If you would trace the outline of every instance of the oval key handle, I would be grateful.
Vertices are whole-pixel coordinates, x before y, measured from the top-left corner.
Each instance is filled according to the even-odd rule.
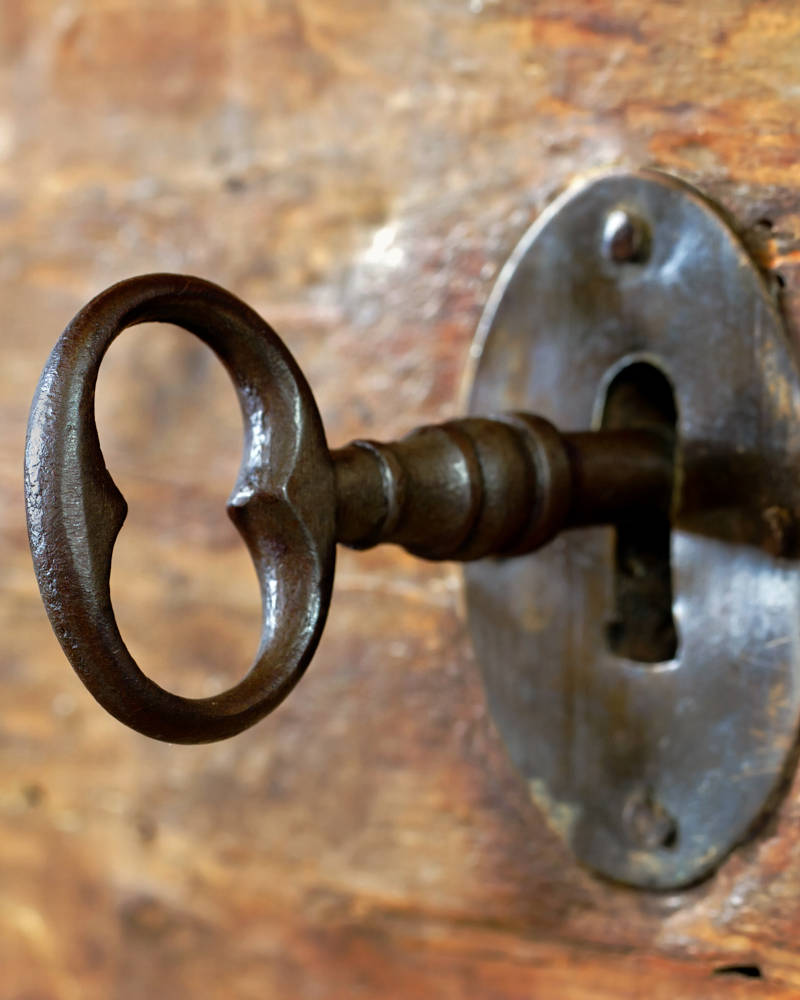
[[[210,742],[241,732],[272,710],[289,692],[305,670],[319,639],[329,605],[337,540],[357,549],[391,541],[424,558],[467,560],[533,551],[567,526],[614,522],[635,506],[668,509],[672,486],[672,440],[659,428],[630,428],[563,435],[541,417],[516,413],[495,419],[469,418],[420,429],[394,444],[360,441],[329,453],[317,407],[304,377],[283,342],[259,316],[230,293],[197,277],[148,275],[121,282],[96,297],[68,324],[45,366],[31,409],[26,454],[26,496],[29,535],[38,583],[52,626],[69,660],[90,692],[116,718],[147,736],[178,743]],[[110,342],[127,327],[152,320],[176,324],[196,335],[213,349],[232,377],[244,417],[244,457],[228,509],[252,556],[260,582],[263,610],[261,643],[253,666],[242,681],[220,695],[193,700],[166,691],[141,672],[121,637],[111,604],[109,580],[113,546],[126,514],[126,504],[105,466],[94,417],[94,396],[99,367]]]
[[[25,480],[29,535],[38,582],[52,626],[74,668],[96,699],[116,718],[148,736],[179,743],[207,742],[228,737],[252,725],[280,702],[302,675],[317,645],[329,603],[335,556],[335,492],[333,466],[314,399],[304,378],[282,341],[256,313],[225,290],[202,280],[172,275],[153,275],[131,279],[111,287],[82,309],[63,333],[44,368],[33,403],[28,432]],[[242,681],[218,696],[192,700],[166,691],[141,672],[119,633],[111,603],[109,581],[113,546],[128,508],[105,466],[94,417],[95,388],[101,360],[112,341],[127,327],[152,320],[176,324],[196,335],[213,349],[232,377],[243,414],[245,431],[243,463],[227,508],[252,555],[260,582],[263,610],[261,643],[253,667]]]

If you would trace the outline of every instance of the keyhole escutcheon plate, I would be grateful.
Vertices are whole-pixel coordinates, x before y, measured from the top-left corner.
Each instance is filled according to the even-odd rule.
[[[656,171],[606,173],[583,181],[560,197],[529,230],[501,273],[477,332],[469,410],[476,414],[519,410],[539,413],[566,431],[601,427],[608,414],[609,391],[628,371],[645,401],[655,372],[676,432],[674,492],[668,526],[651,546],[646,533],[611,527],[570,530],[533,556],[481,560],[464,568],[470,626],[495,723],[536,804],[582,863],[605,876],[639,887],[674,890],[709,875],[734,847],[756,834],[778,801],[795,759],[800,703],[800,384],[795,354],[782,324],[772,288],[722,214],[689,185]],[[661,633],[648,639],[648,594],[668,606],[651,615]],[[672,654],[667,660],[648,654],[660,648]]]

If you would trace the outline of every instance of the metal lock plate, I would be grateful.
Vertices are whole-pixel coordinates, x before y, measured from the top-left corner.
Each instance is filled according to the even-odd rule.
[[[493,717],[536,802],[582,862],[603,875],[638,887],[679,888],[704,877],[755,829],[779,794],[794,756],[800,705],[800,576],[797,565],[800,500],[800,385],[796,363],[769,288],[735,234],[715,209],[692,188],[664,174],[644,172],[601,175],[565,193],[531,228],[504,268],[479,327],[469,410],[478,414],[520,409],[541,414],[568,432],[599,427],[610,384],[632,364],[663,374],[672,389],[677,416],[676,482],[668,552],[677,652],[663,662],[643,662],[616,652],[611,637],[619,611],[619,584],[621,555],[615,528],[590,528],[566,532],[538,554],[482,561],[465,567],[469,619]],[[609,243],[609,217],[620,210],[643,223],[646,242],[619,255]]]

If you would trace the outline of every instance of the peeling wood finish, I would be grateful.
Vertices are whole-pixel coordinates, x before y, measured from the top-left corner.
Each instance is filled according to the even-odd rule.
[[[348,997],[635,998],[791,997],[800,992],[800,783],[759,840],[735,855],[711,882],[679,896],[644,896],[600,883],[577,868],[545,824],[492,730],[464,626],[457,572],[390,551],[340,557],[330,622],[304,686],[267,723],[227,744],[198,748],[159,746],[130,733],[99,711],[66,666],[39,603],[25,539],[21,473],[25,418],[36,378],[55,337],[83,301],[120,277],[158,269],[203,274],[247,300],[282,334],[312,383],[334,446],[373,428],[386,436],[463,411],[457,399],[470,339],[497,270],[530,221],[577,172],[611,163],[648,164],[678,172],[723,203],[766,268],[780,275],[789,325],[800,330],[800,144],[796,125],[800,83],[800,14],[789,0],[470,2],[371,4],[359,0],[22,3],[0,0],[0,301],[4,307],[0,463],[0,629],[0,998],[132,999],[158,994],[185,997]],[[98,393],[103,450],[132,510],[118,546],[112,584],[124,635],[151,675],[187,694],[209,693],[232,683],[258,632],[258,592],[247,556],[222,510],[239,462],[240,419],[223,371],[189,337],[163,330],[131,333],[114,345]],[[711,973],[716,967],[759,965],[761,980]],[[167,360],[181,367],[182,380],[164,376]],[[192,677],[170,673],[192,658]]]

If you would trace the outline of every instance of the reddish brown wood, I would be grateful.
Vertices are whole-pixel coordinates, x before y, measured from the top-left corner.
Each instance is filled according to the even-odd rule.
[[[460,607],[459,573],[390,551],[340,556],[330,624],[309,676],[273,718],[232,742],[198,749],[159,746],[124,730],[95,706],[66,665],[41,610],[26,545],[20,474],[26,412],[42,364],[60,330],[82,302],[113,280],[149,270],[193,271],[229,287],[259,310],[284,337],[314,385],[333,446],[367,433],[389,436],[463,411],[458,390],[473,329],[500,263],[551,196],[580,171],[611,163],[652,164],[676,171],[722,201],[768,268],[780,272],[790,326],[798,330],[800,13],[787,0],[464,2],[376,4],[353,0],[45,4],[4,1],[0,7],[0,290],[4,319],[0,376],[0,629],[0,998],[137,999],[144,997],[324,997],[658,998],[789,997],[800,992],[800,784],[767,830],[705,886],[672,898],[644,896],[600,883],[575,866],[526,794],[489,722]],[[234,395],[209,353],[178,332],[132,332],[115,345],[101,380],[98,411],[104,450],[132,510],[117,549],[112,589],[132,651],[153,676],[190,695],[220,689],[251,656],[258,629],[258,593],[249,560],[222,509],[239,460],[240,426]],[[720,964],[759,963],[762,981],[711,976]],[[190,677],[171,672],[189,658],[197,664]]]

